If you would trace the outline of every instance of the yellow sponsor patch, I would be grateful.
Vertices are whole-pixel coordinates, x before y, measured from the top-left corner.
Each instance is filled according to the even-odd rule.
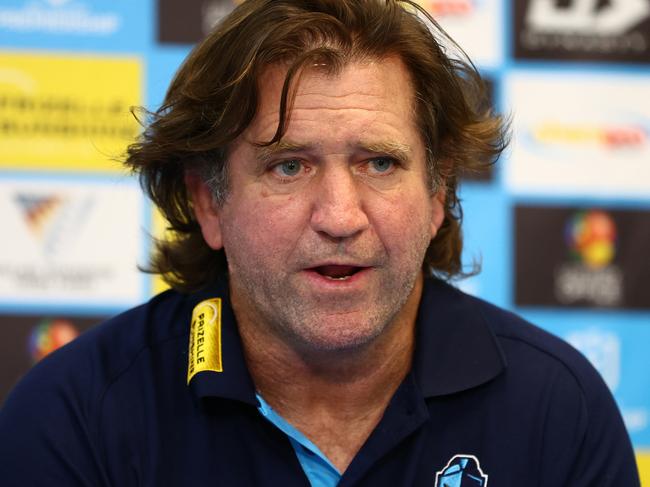
[[[0,52],[0,168],[24,170],[71,170],[124,172],[120,162],[127,146],[139,133],[140,127],[129,111],[131,107],[140,105],[142,98],[142,64],[137,58],[127,57],[121,58],[77,55],[71,56],[33,54],[26,52]]]
[[[199,303],[193,310],[190,333],[188,374],[187,379],[188,385],[195,374],[204,371],[222,372],[221,331],[221,310],[222,302],[220,298],[213,298]]]
[[[641,487],[650,487],[650,450],[638,450],[636,453],[637,463],[639,470],[641,481]]]

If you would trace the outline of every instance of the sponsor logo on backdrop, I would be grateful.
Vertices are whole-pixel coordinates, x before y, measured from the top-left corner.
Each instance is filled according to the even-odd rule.
[[[159,41],[163,43],[176,43],[189,44],[198,42],[210,32],[216,23],[231,12],[242,0],[188,0],[181,2],[174,0],[158,0],[158,17],[159,21],[158,32]]]
[[[622,373],[622,356],[623,356],[621,339],[617,334],[597,328],[590,328],[570,332],[563,337],[588,359],[601,375],[613,394],[617,394],[621,381],[621,377],[630,376]],[[632,408],[625,404],[620,404],[623,418],[628,431],[632,434],[643,432],[648,426],[648,409],[643,407]]]
[[[597,329],[588,329],[582,330],[574,331],[565,336],[565,339],[585,356],[599,372],[610,389],[614,393],[617,389],[619,385],[621,377],[621,344],[619,336],[613,333],[604,331]]]
[[[619,266],[612,264],[616,251],[617,230],[613,219],[603,210],[578,211],[569,218],[565,225],[565,241],[568,259],[555,268],[555,293],[559,302],[565,304],[583,302],[592,303],[597,306],[615,306],[620,304],[623,298],[624,273]]]
[[[527,193],[533,192],[556,193],[563,191],[573,194],[602,195],[629,198],[647,198],[650,192],[650,105],[640,101],[650,99],[650,78],[645,76],[593,75],[587,76],[565,76],[527,72],[514,72],[505,79],[506,96],[514,110],[514,137],[511,154],[506,163],[505,177],[510,189]]]
[[[449,16],[466,16],[471,14],[475,11],[477,0],[418,0],[418,3],[422,6],[435,18]]]
[[[0,367],[0,403],[14,384],[34,363],[61,346],[67,343],[83,332],[102,321],[106,317],[100,316],[75,316],[57,315],[53,316],[16,314],[0,314],[0,357],[2,357],[2,367]]]
[[[26,226],[40,246],[44,255],[52,256],[65,252],[65,248],[71,247],[76,236],[82,232],[95,203],[93,195],[86,195],[81,198],[71,198],[66,194],[16,192],[14,196],[14,200]]]
[[[0,304],[49,303],[78,305],[125,306],[136,303],[144,298],[143,280],[137,268],[144,244],[140,218],[143,213],[143,200],[136,182],[130,179],[101,181],[34,178],[35,179],[10,179],[0,180],[0,212],[4,217],[5,230],[10,239],[0,239]]]
[[[202,17],[202,29],[203,35],[207,35],[218,22],[229,14],[233,10],[236,5],[240,4],[244,0],[204,0],[201,7]]]
[[[523,58],[538,58],[615,61],[650,62],[650,0],[644,0],[516,0],[515,5],[515,56]]]
[[[62,200],[59,195],[23,194],[16,194],[14,199],[23,214],[24,220],[29,228],[35,236],[42,238],[46,227],[49,227],[53,216],[61,206]]]
[[[122,168],[115,160],[122,155],[128,143],[132,142],[139,130],[138,124],[130,112],[130,107],[141,104],[141,64],[133,59],[107,58],[103,59],[11,54],[0,54],[0,166],[18,169],[35,168],[116,171]]]
[[[515,247],[516,275],[516,303],[520,305],[548,306],[627,308],[639,308],[650,309],[650,296],[644,284],[650,280],[650,262],[647,258],[647,250],[650,239],[650,211],[611,209],[545,207],[518,206],[515,210],[516,243]]]
[[[502,57],[501,40],[502,4],[500,0],[416,0],[418,4],[428,11],[442,27],[462,48],[478,66],[499,66]]]
[[[29,336],[28,343],[28,352],[34,364],[50,353],[75,339],[79,334],[78,330],[69,320],[63,319],[45,319],[32,329],[32,331]]]
[[[645,448],[641,448],[636,450],[636,458],[640,476],[641,484],[645,486],[650,485],[650,448],[649,450],[646,443]]]
[[[650,411],[646,408],[637,408],[633,409],[627,408],[622,408],[621,411],[625,425],[630,433],[634,434],[646,431],[650,423]]]
[[[534,126],[525,132],[531,141],[541,147],[563,150],[578,150],[593,149],[603,151],[619,151],[648,150],[650,133],[648,129],[650,123],[639,124],[631,123],[603,123],[544,121]]]
[[[68,0],[32,0],[23,2],[16,6],[0,6],[0,30],[4,30],[17,33],[73,34],[103,37],[116,33],[120,28],[123,20],[121,16],[114,12],[110,12],[97,8],[92,1]]]

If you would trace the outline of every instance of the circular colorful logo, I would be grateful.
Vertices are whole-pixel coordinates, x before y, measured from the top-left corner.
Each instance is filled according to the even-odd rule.
[[[597,210],[578,212],[569,221],[566,227],[566,242],[570,250],[572,257],[591,268],[601,268],[609,264],[614,259],[617,234],[616,227],[611,217],[603,211]]]
[[[37,325],[33,330],[29,337],[28,344],[28,350],[34,364],[50,353],[66,344],[74,339],[80,334],[71,322],[63,319],[46,319]]]

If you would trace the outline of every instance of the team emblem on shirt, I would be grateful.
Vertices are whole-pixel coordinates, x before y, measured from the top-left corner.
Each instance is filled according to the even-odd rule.
[[[487,487],[488,481],[488,477],[481,469],[479,460],[473,455],[457,454],[451,458],[445,467],[436,473],[435,483],[435,487]]]

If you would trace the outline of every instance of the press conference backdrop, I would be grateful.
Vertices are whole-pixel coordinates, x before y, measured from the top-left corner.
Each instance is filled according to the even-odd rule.
[[[464,180],[461,191],[465,210],[466,262],[482,261],[480,275],[457,283],[466,291],[513,310],[572,343],[592,361],[614,393],[635,446],[646,485],[650,486],[650,272],[650,0],[421,0],[422,4],[463,47],[489,81],[497,110],[512,115],[514,138],[510,151],[486,177]],[[119,161],[127,144],[136,136],[140,128],[129,112],[130,106],[158,107],[171,77],[192,46],[237,2],[226,0],[0,0],[0,216],[0,399],[33,363],[103,319],[140,302],[160,290],[160,282],[136,270],[150,252],[150,236],[165,228]]]

